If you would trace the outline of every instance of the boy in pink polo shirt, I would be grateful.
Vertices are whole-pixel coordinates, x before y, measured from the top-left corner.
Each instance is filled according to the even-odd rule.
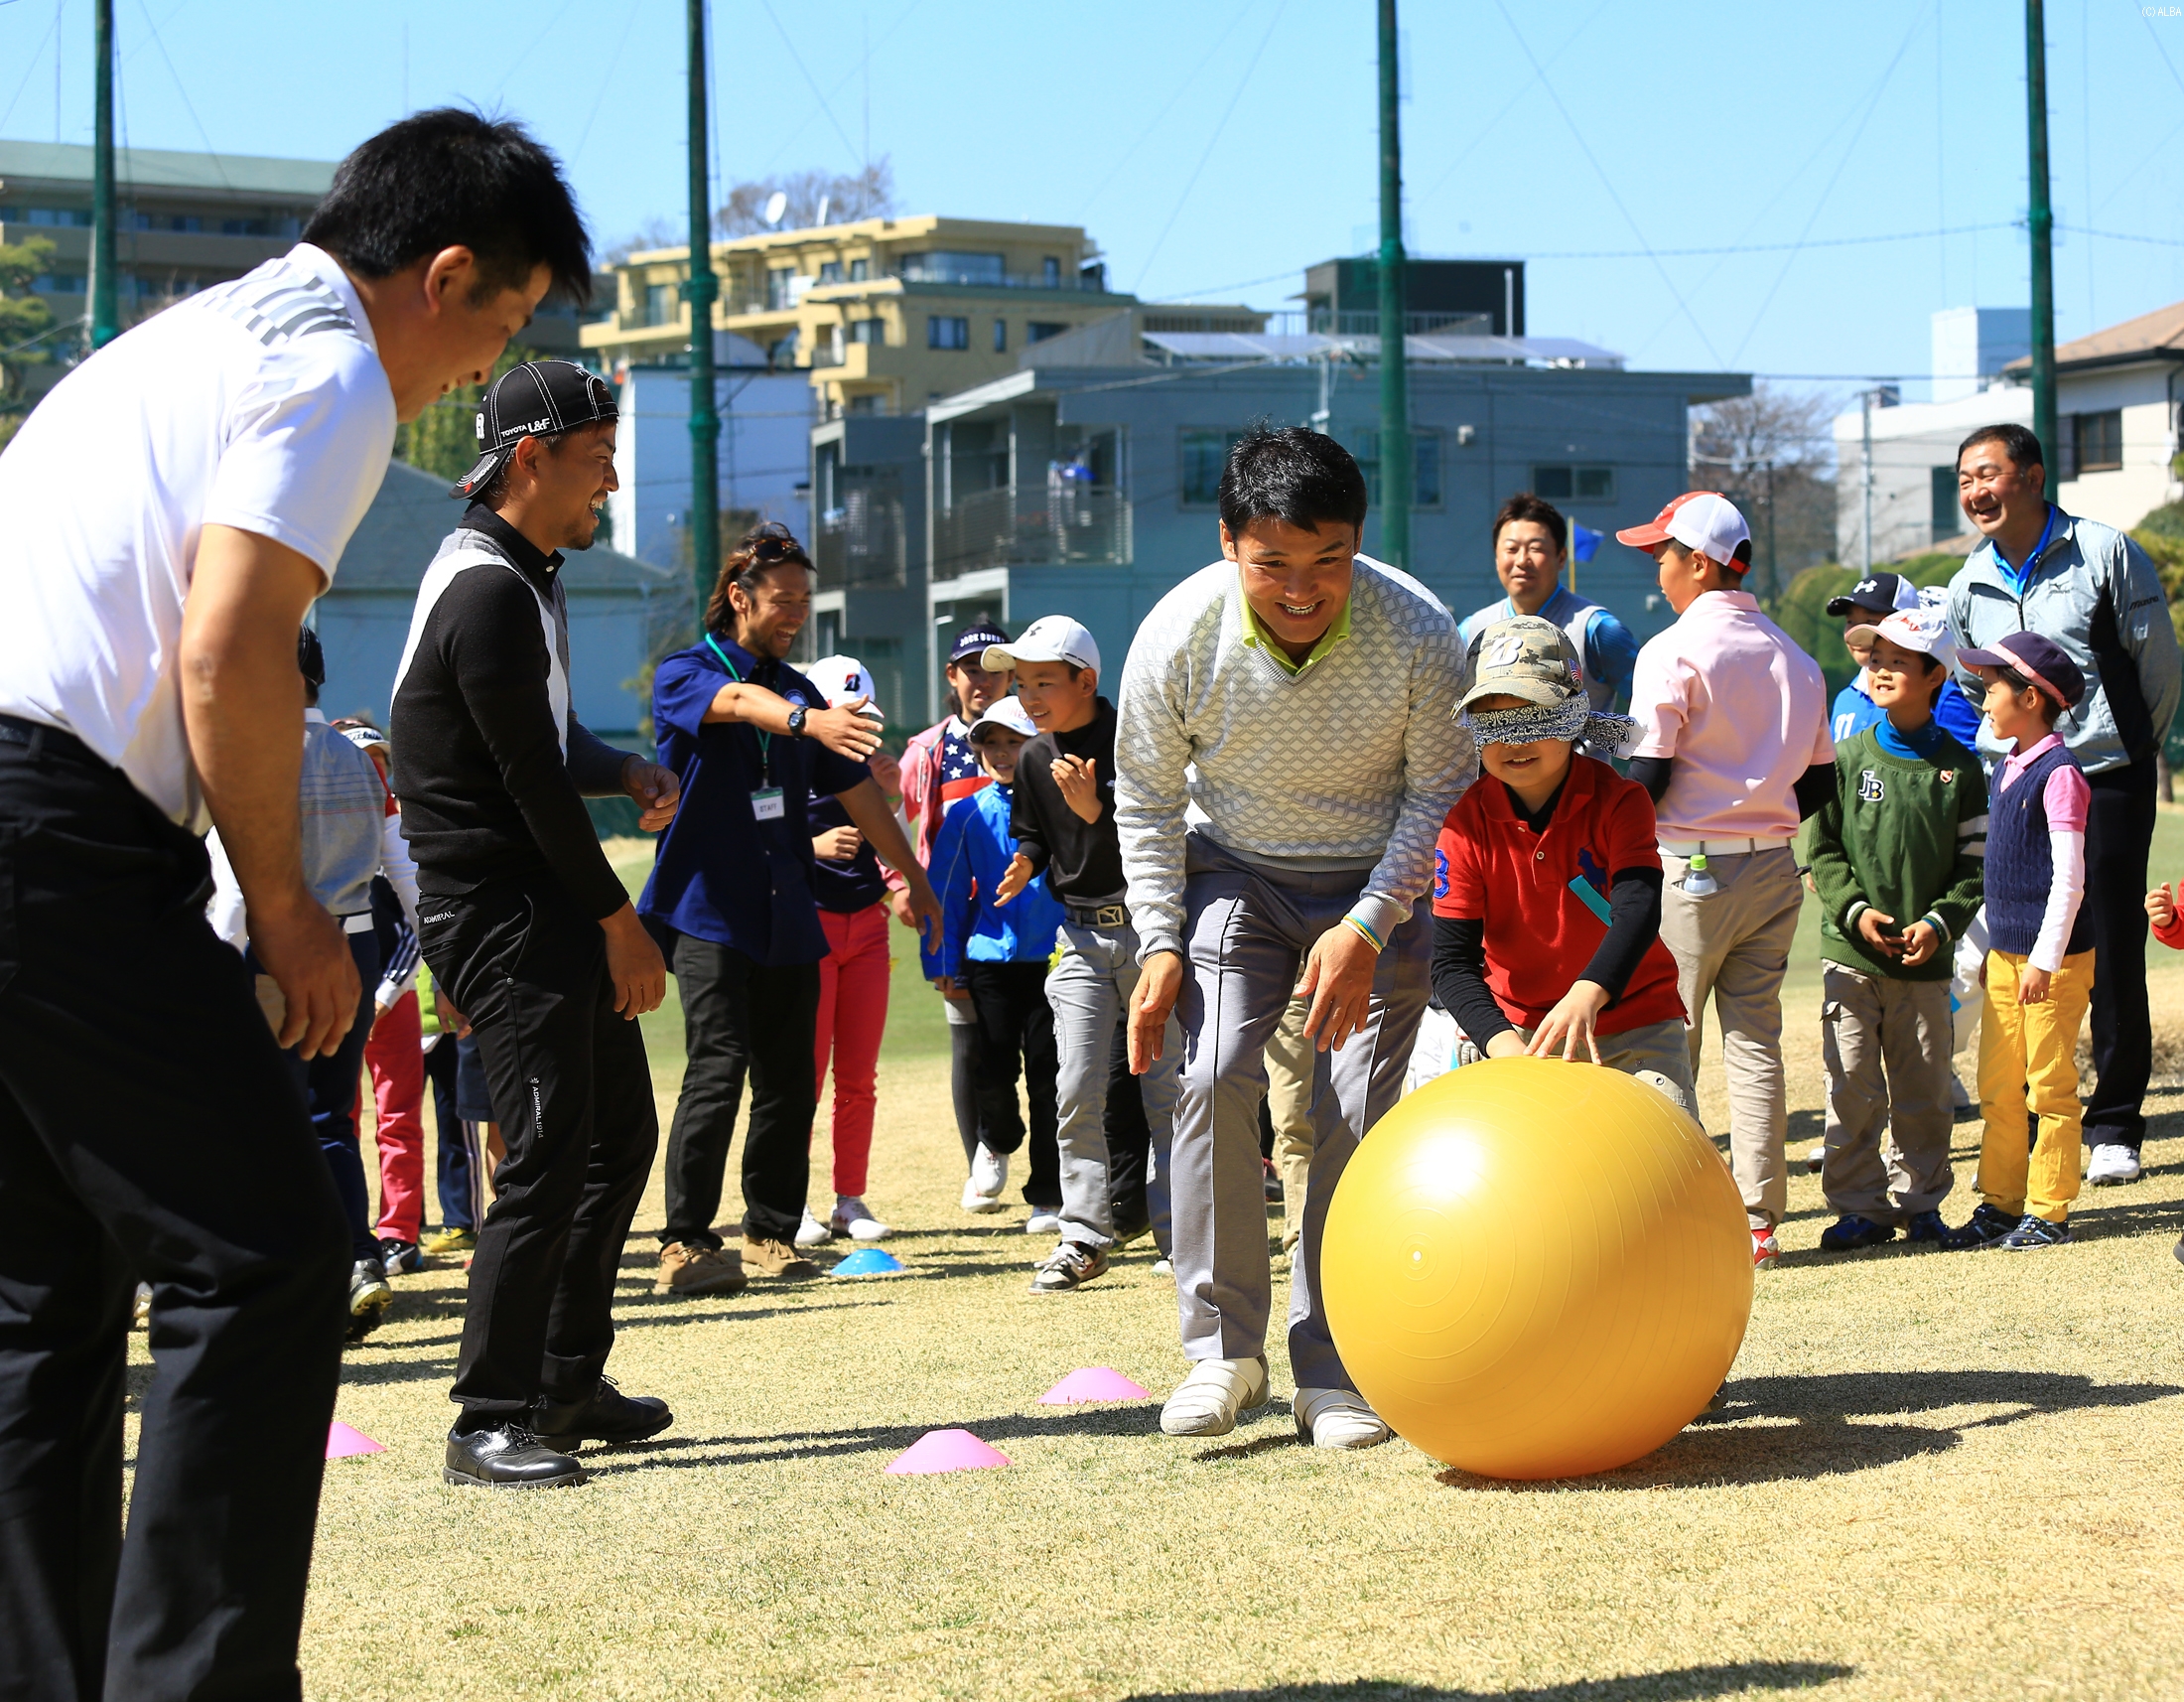
[[[1641,729],[1629,773],[1654,798],[1665,878],[1660,935],[1677,961],[1696,1079],[1709,998],[1720,1029],[1730,1108],[1731,1161],[1749,1215],[1756,1264],[1769,1268],[1780,1254],[1775,1228],[1786,1206],[1786,1097],[1780,1046],[1780,989],[1803,898],[1792,841],[1802,820],[1835,792],[1836,775],[1824,681],[1818,664],[1765,616],[1742,584],[1752,556],[1748,528],[1737,507],[1716,493],[1678,496],[1648,525],[1620,530],[1617,539],[1656,556],[1661,591],[1680,619],[1641,647],[1634,673],[1631,710]]]

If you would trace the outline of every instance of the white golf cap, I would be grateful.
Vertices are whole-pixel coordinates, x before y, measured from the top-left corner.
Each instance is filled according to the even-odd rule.
[[[1743,571],[1751,565],[1750,532],[1743,515],[1731,501],[1715,492],[1692,492],[1676,497],[1648,524],[1618,530],[1615,535],[1624,544],[1650,550],[1671,539],[1722,565]]]
[[[1877,638],[1884,638],[1907,649],[1927,655],[1946,668],[1956,667],[1958,652],[1942,607],[1922,604],[1890,613],[1880,621],[1851,627],[1845,632],[1845,640],[1869,644]]]
[[[860,697],[869,698],[873,690],[873,680],[859,659],[846,655],[836,654],[825,657],[799,670],[826,696],[829,707],[840,707]],[[868,701],[863,707],[861,713],[878,723],[885,724],[885,715],[877,705]]]
[[[1009,643],[988,645],[984,653],[983,666],[990,671],[1012,670],[1027,662],[1061,662],[1076,668],[1100,669],[1099,648],[1085,626],[1065,616],[1046,616],[1033,621],[1019,638]]]
[[[982,714],[969,730],[969,738],[976,744],[986,728],[998,728],[1029,739],[1037,736],[1038,730],[1018,698],[1011,695],[1000,698]]]

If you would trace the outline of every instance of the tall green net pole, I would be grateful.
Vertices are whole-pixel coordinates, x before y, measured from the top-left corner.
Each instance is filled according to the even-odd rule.
[[[89,346],[94,352],[119,336],[113,103],[113,61],[112,0],[94,0],[94,118],[93,199],[89,274]]]
[[[2043,0],[2026,0],[2026,53],[2028,119],[2029,231],[2031,255],[2031,365],[2033,396],[2033,426],[2047,458],[2050,496],[2062,465],[2056,408],[2052,251],[2052,214],[2049,179]]]
[[[700,630],[719,570],[718,468],[719,417],[716,399],[712,311],[719,292],[711,257],[706,30],[706,0],[687,0],[688,75],[689,273],[684,293],[690,309],[690,332],[692,494],[687,515],[697,616]]]
[[[1378,260],[1381,398],[1379,445],[1382,555],[1394,566],[1409,569],[1413,472],[1408,406],[1404,248],[1403,244],[1397,13],[1396,0],[1378,0],[1379,28],[1380,208],[1381,235]]]

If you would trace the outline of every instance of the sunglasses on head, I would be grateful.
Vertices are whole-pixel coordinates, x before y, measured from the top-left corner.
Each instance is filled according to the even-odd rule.
[[[760,561],[777,561],[800,552],[800,547],[792,533],[783,525],[777,522],[769,522],[749,538],[747,543],[754,559]]]

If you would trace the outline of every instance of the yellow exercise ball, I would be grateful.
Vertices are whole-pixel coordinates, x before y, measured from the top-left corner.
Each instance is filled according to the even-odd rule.
[[[1750,1316],[1754,1270],[1745,1209],[1728,1168],[1693,1119],[1655,1088],[1612,1067],[1527,1057],[1484,1061],[1449,1072],[1408,1097],[1374,1127],[1349,1161],[1327,1210],[1321,1265],[1322,1296],[1334,1344],[1360,1391],[1395,1432],[1427,1454],[1479,1476],[1530,1481],[1607,1472],[1654,1451],[1700,1414],[1734,1362]]]

